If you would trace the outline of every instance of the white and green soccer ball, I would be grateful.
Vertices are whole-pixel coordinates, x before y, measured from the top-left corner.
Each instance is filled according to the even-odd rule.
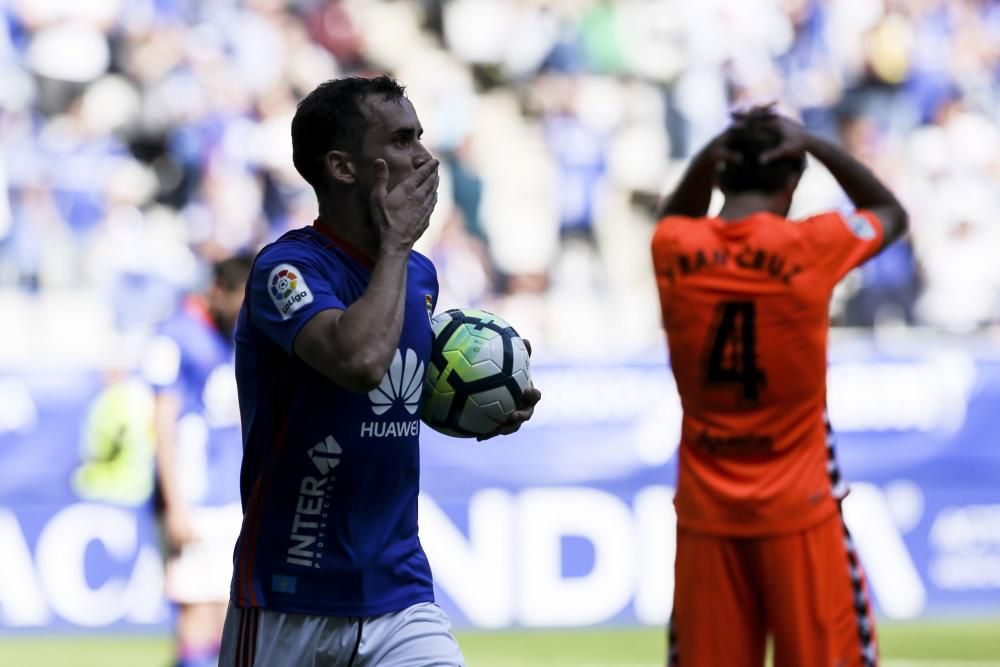
[[[421,417],[425,424],[438,431],[456,437],[473,437],[490,433],[524,403],[523,391],[531,385],[528,351],[523,340],[507,322],[488,312],[471,309],[453,309],[438,314],[431,320],[434,340],[424,384]]]

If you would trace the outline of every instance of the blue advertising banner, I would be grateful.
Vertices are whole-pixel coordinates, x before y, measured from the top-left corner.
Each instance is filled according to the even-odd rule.
[[[452,439],[423,428],[422,540],[432,563],[441,603],[458,626],[494,628],[666,623],[673,589],[674,517],[672,502],[681,406],[665,360],[655,355],[634,362],[542,364],[533,369],[535,383],[545,394],[534,419],[515,436],[486,442]],[[866,339],[833,345],[829,375],[829,410],[837,434],[841,467],[852,488],[843,510],[868,573],[878,613],[888,618],[1000,614],[1000,367],[1000,353],[941,341],[888,346]],[[170,611],[163,599],[162,566],[148,500],[152,474],[149,390],[135,381],[88,372],[21,372],[0,375],[0,629],[5,632],[94,629],[147,630],[166,626]]]

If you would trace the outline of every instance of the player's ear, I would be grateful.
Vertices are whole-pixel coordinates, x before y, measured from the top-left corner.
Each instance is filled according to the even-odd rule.
[[[328,174],[336,181],[342,184],[349,185],[353,185],[357,180],[356,166],[350,155],[344,151],[332,150],[325,155],[325,162]]]

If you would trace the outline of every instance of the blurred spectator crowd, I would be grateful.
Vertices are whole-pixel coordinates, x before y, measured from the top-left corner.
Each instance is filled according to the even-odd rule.
[[[419,247],[437,262],[442,288],[440,305],[496,308],[536,344],[566,354],[626,354],[660,344],[659,313],[647,249],[656,201],[679,175],[690,155],[722,128],[732,107],[774,100],[814,129],[843,143],[891,184],[911,212],[912,235],[848,278],[833,304],[836,323],[849,326],[922,325],[949,332],[997,331],[1000,324],[1000,27],[1000,3],[990,0],[245,0],[8,0],[0,9],[0,248],[0,291],[40,299],[56,294],[98,294],[116,335],[142,337],[173,308],[179,294],[204,284],[210,262],[239,250],[255,250],[287,229],[313,222],[315,197],[291,166],[289,124],[297,101],[323,79],[389,72],[406,85],[425,129],[425,142],[443,161],[442,195],[431,228]],[[807,170],[793,214],[846,205],[829,175],[816,165]]]

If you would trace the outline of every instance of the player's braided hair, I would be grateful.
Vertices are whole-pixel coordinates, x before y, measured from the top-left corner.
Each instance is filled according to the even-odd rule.
[[[369,123],[361,107],[361,100],[368,95],[377,95],[387,99],[402,99],[405,95],[405,88],[392,78],[384,75],[373,78],[351,77],[327,81],[321,84],[300,102],[291,124],[291,130],[294,166],[306,181],[317,190],[324,188],[325,156],[331,150],[339,149],[349,151],[359,150]]]
[[[743,114],[739,122],[729,132],[725,147],[743,156],[741,162],[726,161],[718,173],[719,188],[725,193],[735,193],[751,191],[770,193],[778,192],[787,186],[790,177],[801,174],[806,164],[804,155],[793,158],[784,158],[761,164],[759,155],[781,143],[781,134],[774,122],[774,117],[769,110],[758,110]]]

